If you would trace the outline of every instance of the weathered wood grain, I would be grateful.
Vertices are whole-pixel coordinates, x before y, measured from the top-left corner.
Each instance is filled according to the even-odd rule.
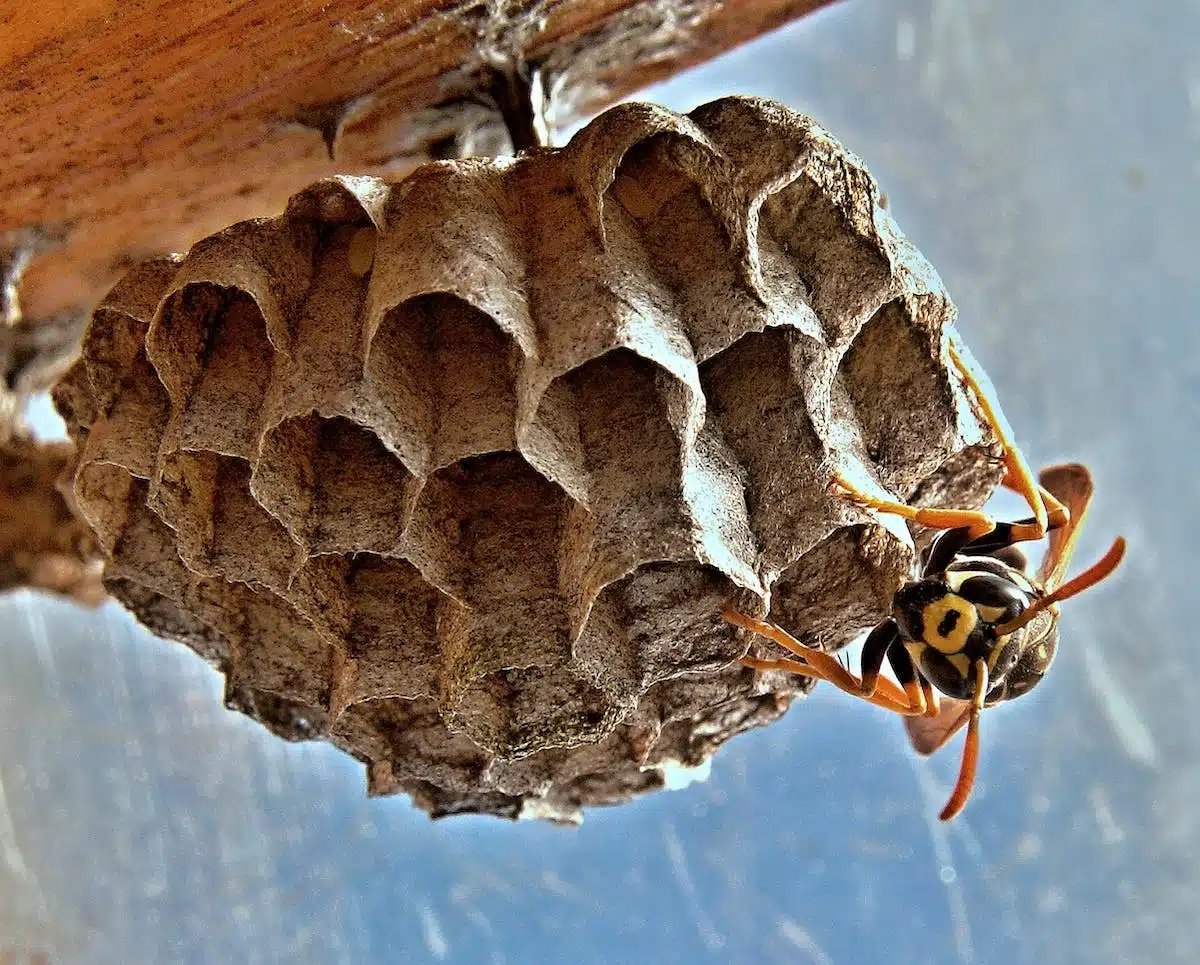
[[[823,5],[830,0],[538,0],[391,0],[385,3],[360,0],[42,0],[36,5],[0,0],[0,247],[29,254],[18,289],[22,316],[35,321],[89,308],[131,261],[176,249],[241,218],[275,214],[298,187],[335,171],[401,173],[458,131],[494,120],[487,110],[470,102],[488,65],[519,57],[543,65],[556,90],[556,121],[567,122]]]

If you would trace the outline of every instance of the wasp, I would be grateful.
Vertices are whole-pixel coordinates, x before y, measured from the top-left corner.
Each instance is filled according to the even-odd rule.
[[[723,619],[778,643],[798,659],[742,658],[742,663],[759,671],[782,670],[825,681],[854,696],[904,716],[910,742],[924,756],[941,748],[966,724],[967,733],[956,783],[939,819],[947,822],[960,813],[969,798],[979,759],[979,721],[981,710],[1026,694],[1041,681],[1051,666],[1058,644],[1058,604],[1105,579],[1121,563],[1126,542],[1119,536],[1100,560],[1074,578],[1064,580],[1093,490],[1090,472],[1078,463],[1044,468],[1036,482],[985,383],[950,342],[949,358],[1000,444],[1005,471],[1001,484],[1025,498],[1033,516],[1013,522],[998,522],[982,511],[915,507],[864,492],[835,470],[832,490],[866,510],[894,514],[922,526],[940,530],[910,580],[894,596],[890,615],[870,631],[863,645],[858,678],[830,653],[805,646],[776,625],[751,618],[726,606]],[[1037,574],[1029,574],[1024,553],[1016,544],[1048,538],[1048,548]],[[897,682],[880,674],[886,659]]]

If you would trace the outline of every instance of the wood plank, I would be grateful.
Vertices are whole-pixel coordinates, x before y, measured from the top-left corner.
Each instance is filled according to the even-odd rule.
[[[239,219],[277,213],[287,197],[306,183],[334,172],[400,173],[426,158],[429,146],[488,115],[464,100],[481,86],[482,69],[490,58],[517,54],[541,64],[559,85],[556,121],[569,122],[815,9],[831,0],[523,0],[459,0],[78,0],[0,1],[0,249],[31,251],[18,293],[26,320],[88,309],[132,260],[187,247],[197,239]]]

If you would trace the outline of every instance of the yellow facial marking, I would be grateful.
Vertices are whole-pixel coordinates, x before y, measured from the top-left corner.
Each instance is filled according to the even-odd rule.
[[[962,650],[969,636],[977,624],[978,616],[975,607],[962,598],[952,594],[948,594],[926,605],[922,611],[923,631],[924,641],[945,655],[959,654]],[[944,634],[941,629],[946,623],[954,623]],[[946,620],[950,613],[957,613],[957,619]]]
[[[977,613],[986,621],[992,623],[996,623],[1000,621],[1005,613],[1004,609],[998,607],[982,605],[976,605]]]
[[[965,654],[959,653],[947,655],[948,661],[953,665],[963,679],[970,679],[971,671],[970,660]]]
[[[1003,652],[1011,634],[998,638],[987,658],[989,671],[994,671],[999,658]]]

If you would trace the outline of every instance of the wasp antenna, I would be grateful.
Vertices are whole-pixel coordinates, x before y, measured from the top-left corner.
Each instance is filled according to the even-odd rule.
[[[1102,558],[1086,570],[1034,602],[1015,618],[996,627],[997,636],[1002,637],[1024,627],[1034,619],[1038,613],[1054,605],[1078,594],[1100,582],[1112,573],[1121,561],[1125,553],[1126,543],[1123,537],[1117,537],[1112,545]]]
[[[1126,540],[1118,536],[1103,557],[1086,570],[1053,591],[1049,596],[1057,603],[1074,596],[1100,582],[1112,573],[1122,560],[1126,549]]]
[[[939,820],[946,822],[956,817],[965,807],[975,780],[979,751],[979,713],[972,710],[970,717],[959,775],[950,798],[939,815]]]
[[[976,776],[979,754],[979,725],[980,715],[988,688],[989,673],[986,661],[980,660],[973,664],[976,688],[972,699],[967,733],[958,777],[950,797],[939,815],[941,821],[950,821],[962,811],[970,795]]]

